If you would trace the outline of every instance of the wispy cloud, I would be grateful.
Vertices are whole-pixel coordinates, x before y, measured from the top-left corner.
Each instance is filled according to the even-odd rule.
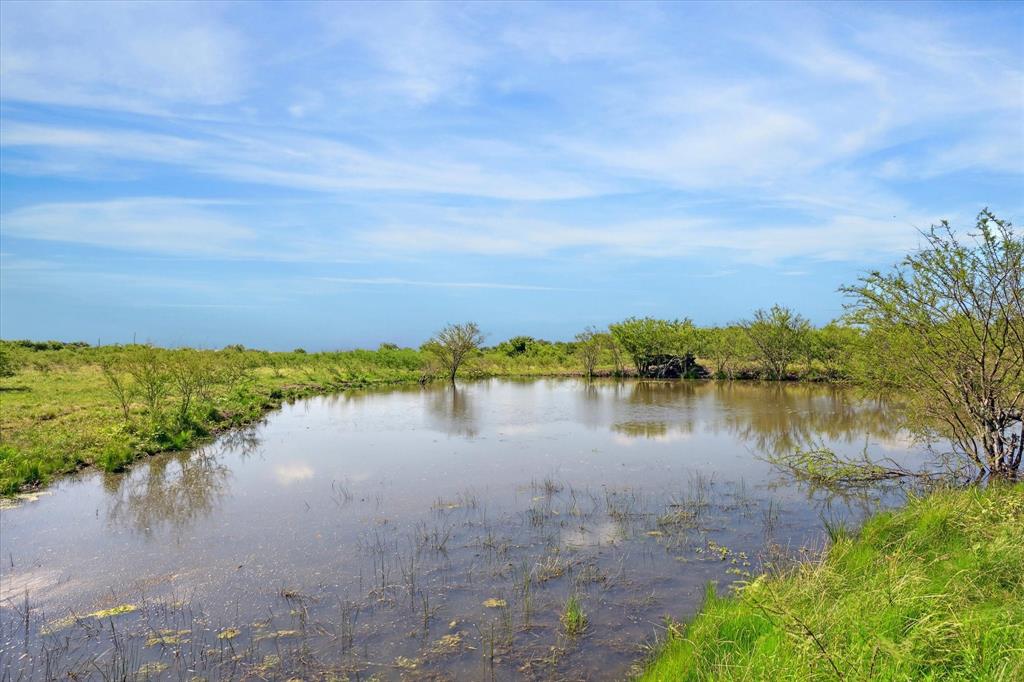
[[[412,280],[397,278],[355,278],[333,277],[320,277],[319,281],[358,285],[397,287],[463,289],[490,289],[540,291],[582,291],[579,289],[573,289],[545,286],[489,282],[447,282]]]
[[[151,197],[92,202],[65,202],[32,205],[7,212],[0,217],[5,235],[37,240],[67,242],[122,249],[189,254],[231,253],[251,246],[254,232],[234,219],[210,209],[219,202],[173,198]]]
[[[616,314],[647,304],[656,311],[678,286],[704,292],[696,307],[734,292],[733,304],[775,291],[822,301],[834,291],[836,274],[891,261],[917,243],[917,229],[944,217],[963,224],[985,203],[1019,223],[1024,165],[1024,12],[1015,4],[919,5],[518,3],[54,3],[0,2],[0,165],[4,248],[18,253],[3,272],[18,297],[105,294],[136,279],[169,289],[193,276],[211,291],[242,286],[227,272],[254,267],[260,296],[284,289],[297,298],[320,296],[318,286],[345,300],[346,314],[369,325],[379,312],[347,295],[354,287],[402,291],[386,299],[408,319],[432,313],[426,299],[489,314],[486,295],[499,290],[634,292],[617,304],[581,292],[567,308],[552,300],[552,320]],[[739,290],[758,268],[770,275],[771,291]],[[110,257],[108,272],[84,266],[97,252]],[[58,263],[61,274],[46,282],[44,263]],[[232,298],[207,299],[195,293],[196,304],[231,304]],[[316,277],[342,272],[334,288]],[[193,305],[188,293],[161,302]]]
[[[146,112],[158,112],[185,102],[201,106],[215,106],[234,101],[240,96],[247,78],[242,36],[217,16],[217,6],[187,3],[115,2],[63,3],[20,2],[13,0],[3,4],[3,20],[0,24],[0,76],[4,83],[4,98],[10,100]]]

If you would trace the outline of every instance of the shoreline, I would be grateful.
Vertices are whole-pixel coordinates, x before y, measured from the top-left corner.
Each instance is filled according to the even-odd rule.
[[[336,376],[324,376],[322,380],[288,381],[294,377],[266,377],[255,373],[245,391],[218,397],[219,404],[211,407],[207,414],[170,433],[166,424],[141,426],[143,420],[136,413],[131,422],[120,421],[99,377],[92,376],[90,389],[101,396],[94,406],[77,405],[60,395],[53,411],[76,412],[90,410],[106,413],[96,420],[95,428],[106,432],[108,442],[88,453],[22,448],[11,444],[11,433],[19,430],[9,426],[0,447],[0,471],[3,475],[0,499],[44,490],[60,478],[93,467],[111,472],[120,471],[149,456],[192,449],[228,431],[256,423],[286,402],[371,387],[405,386],[443,381],[435,378],[425,382],[422,370],[402,370],[390,376],[372,370],[358,378],[340,379]],[[631,369],[624,371],[601,367],[590,378],[661,382],[756,382],[788,385],[801,384],[846,386],[850,384],[826,379],[793,377],[782,380],[766,380],[746,377],[730,379],[702,378],[643,378]],[[497,378],[518,379],[563,378],[587,379],[585,371],[564,367],[541,368],[537,372],[527,367],[520,371],[496,371],[467,367],[463,381]],[[5,404],[18,397],[34,397],[32,385],[26,388],[7,386],[0,389]],[[97,373],[98,364],[84,363],[73,371],[66,371],[57,380],[74,380],[74,372]],[[4,405],[4,421],[17,416],[17,410]],[[51,415],[45,414],[25,428],[36,427]],[[23,467],[22,471],[10,472],[10,459]],[[39,461],[50,465],[44,470],[38,466]],[[28,374],[23,372],[18,378],[25,379]],[[53,371],[45,373],[48,380]]]

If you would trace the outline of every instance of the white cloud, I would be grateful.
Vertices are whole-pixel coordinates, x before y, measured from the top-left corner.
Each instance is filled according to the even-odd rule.
[[[671,258],[715,255],[722,264],[735,262],[773,264],[791,257],[824,260],[862,260],[902,253],[916,245],[918,234],[913,225],[926,226],[941,217],[900,211],[900,217],[875,213],[871,216],[824,210],[803,220],[751,226],[738,219],[718,216],[712,210],[686,211],[693,217],[590,221],[528,217],[492,209],[439,210],[429,206],[421,206],[390,216],[383,212],[372,229],[355,230],[352,237],[378,254],[453,253],[499,256],[543,257],[567,253],[584,253],[625,258]]]
[[[96,202],[75,202],[39,204],[9,211],[0,216],[5,235],[39,240],[68,242],[123,249],[130,249],[179,254],[227,254],[246,247],[255,235],[253,231],[215,210],[216,202],[166,198],[135,198]]]
[[[447,194],[512,200],[535,201],[593,196],[606,191],[607,185],[570,172],[558,170],[516,148],[481,140],[453,140],[448,144],[440,142],[420,148],[367,150],[326,136],[262,130],[224,130],[222,126],[197,126],[205,132],[188,136],[28,123],[13,119],[0,131],[0,142],[6,148],[36,151],[37,156],[27,162],[6,157],[2,166],[9,172],[81,176],[89,155],[97,165],[120,161],[169,164],[228,180],[336,194],[357,191],[384,191]],[[487,153],[490,165],[481,158]]]
[[[208,6],[186,3],[114,2],[3,2],[3,20],[0,24],[0,69],[5,99],[102,108],[114,108],[138,111],[158,111],[166,106],[182,103],[213,106],[236,100],[246,81],[245,59],[242,41],[237,32],[219,21]]]
[[[344,92],[356,86],[362,95],[376,89],[392,95],[397,94],[416,106],[428,104],[443,96],[447,97],[470,88],[474,83],[473,66],[485,58],[487,51],[484,43],[467,34],[473,27],[472,22],[457,23],[465,12],[453,5],[418,2],[368,5],[352,3],[327,3],[318,7],[318,13],[331,43],[336,47],[339,43],[356,44],[370,56],[375,71],[367,78],[341,83]]]
[[[1022,174],[1024,75],[1015,56],[956,35],[956,26],[875,12],[822,13],[812,6],[748,12],[704,35],[697,18],[676,7],[392,5],[327,4],[314,6],[315,27],[301,11],[293,15],[309,36],[299,45],[267,42],[275,57],[246,67],[256,35],[243,36],[217,5],[35,5],[4,3],[3,39],[4,99],[148,111],[177,107],[178,118],[128,117],[35,120],[23,107],[6,111],[0,135],[5,173],[91,178],[165,172],[318,194],[359,205],[362,221],[319,222],[302,234],[244,221],[226,207],[164,199],[45,204],[4,214],[4,231],[21,236],[175,253],[283,254],[287,257],[343,256],[350,245],[377,256],[442,253],[541,256],[577,251],[638,257],[687,256],[715,251],[741,262],[775,262],[793,257],[841,260],[901,252],[915,243],[914,225],[928,225],[950,207],[901,193],[894,180],[933,181],[954,172]],[[629,206],[640,194],[670,197],[653,209],[603,212],[605,206]],[[357,281],[380,286],[454,286],[460,283]],[[759,225],[721,210],[725,205],[744,215],[772,215]],[[246,99],[254,89],[269,98]]]

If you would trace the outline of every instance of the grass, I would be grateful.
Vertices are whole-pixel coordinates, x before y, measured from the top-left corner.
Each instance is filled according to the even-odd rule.
[[[833,532],[834,543],[820,560],[757,578],[731,597],[719,597],[710,585],[702,611],[686,628],[669,627],[669,637],[640,679],[645,681],[680,680],[1024,680],[1024,485],[994,484],[988,488],[942,491],[911,500],[904,509],[875,515],[858,533]]]
[[[122,360],[142,346],[87,347],[58,344],[38,350],[1,342],[16,357],[20,370],[13,376],[0,379],[0,496],[49,485],[56,477],[90,465],[117,472],[142,456],[163,451],[187,449],[220,430],[253,422],[285,401],[307,396],[388,384],[414,383],[423,379],[427,358],[418,350],[394,348],[325,353],[276,353],[239,349],[208,351],[156,350],[167,361],[186,356],[202,364],[200,369],[216,372],[233,363],[245,368],[233,381],[211,384],[201,399],[196,395],[182,417],[180,396],[171,383],[156,415],[139,394],[132,399],[127,419],[106,380],[101,365]],[[563,350],[510,357],[494,350],[478,354],[459,374],[466,377],[580,374],[576,358]]]
[[[588,622],[587,618],[582,608],[581,600],[574,592],[568,597],[561,616],[561,621],[566,635],[570,637],[576,637],[583,633],[586,629]]]

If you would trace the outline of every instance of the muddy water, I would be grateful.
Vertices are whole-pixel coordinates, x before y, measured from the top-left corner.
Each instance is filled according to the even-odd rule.
[[[335,679],[621,679],[627,676],[669,616],[683,619],[695,613],[709,580],[722,592],[757,570],[767,555],[821,547],[823,518],[854,522],[894,496],[837,500],[784,481],[759,457],[767,452],[823,442],[841,452],[919,458],[895,427],[889,409],[833,387],[667,382],[489,381],[461,385],[349,393],[289,404],[252,430],[229,435],[192,453],[154,458],[122,476],[90,472],[62,482],[37,499],[0,513],[2,669],[5,679],[61,677]],[[567,633],[561,617],[569,595],[577,595],[587,622],[582,632]]]

